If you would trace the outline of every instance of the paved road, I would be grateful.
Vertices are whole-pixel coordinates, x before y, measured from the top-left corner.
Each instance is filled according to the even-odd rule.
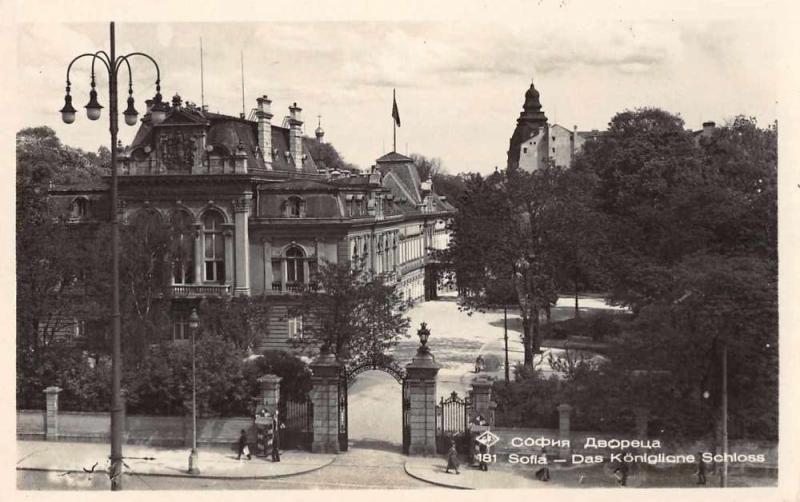
[[[149,476],[126,476],[123,487],[128,490],[150,490],[237,489],[398,489],[433,488],[433,486],[410,477],[404,472],[403,464],[405,457],[400,453],[398,445],[364,442],[354,442],[350,451],[339,455],[334,463],[318,471],[286,478],[265,480],[218,480]],[[17,488],[25,490],[63,490],[67,489],[88,490],[110,490],[106,475],[62,474],[51,472],[17,471]]]

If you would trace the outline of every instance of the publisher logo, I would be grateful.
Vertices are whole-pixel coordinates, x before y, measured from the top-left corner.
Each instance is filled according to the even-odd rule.
[[[498,442],[500,438],[496,436],[496,435],[489,431],[485,431],[476,438],[476,441],[488,447],[490,447],[494,445]]]

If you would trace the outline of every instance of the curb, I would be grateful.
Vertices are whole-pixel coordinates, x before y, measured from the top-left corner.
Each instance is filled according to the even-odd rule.
[[[433,481],[411,473],[408,468],[408,460],[403,463],[405,473],[412,478],[416,479],[423,482],[436,486],[447,488],[465,490],[474,490],[474,488],[466,487],[457,485],[453,485],[436,481]]]
[[[320,470],[330,465],[336,461],[336,456],[328,462],[322,465],[305,470],[296,472],[263,476],[222,476],[206,475],[200,474],[196,475],[171,473],[136,472],[134,471],[124,472],[125,475],[130,475],[156,477],[221,480],[263,480],[284,478],[296,476],[313,472]],[[83,470],[66,470],[47,468],[23,467],[17,467],[16,471],[51,472],[55,472],[67,474],[88,474]],[[107,470],[95,470],[92,474],[103,474],[108,475]]]

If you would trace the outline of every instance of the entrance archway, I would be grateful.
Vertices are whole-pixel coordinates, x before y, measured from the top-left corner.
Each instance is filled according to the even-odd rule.
[[[406,384],[406,371],[390,357],[378,356],[367,360],[358,362],[348,367],[343,367],[339,389],[339,447],[342,452],[348,450],[351,437],[367,442],[378,444],[389,445],[400,439],[403,453],[408,453],[409,437],[409,417],[410,401]],[[378,371],[391,376],[400,386],[396,399],[386,398],[397,391],[387,389],[386,384],[388,379],[379,377]],[[356,436],[351,436],[351,425],[356,426]],[[369,372],[371,373],[360,379],[356,377]],[[397,411],[400,411],[399,424]],[[351,395],[357,399],[352,400]]]

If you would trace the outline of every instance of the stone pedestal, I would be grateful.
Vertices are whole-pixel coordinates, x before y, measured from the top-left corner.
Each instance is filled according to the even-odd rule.
[[[562,441],[571,441],[570,424],[570,416],[572,408],[569,404],[559,404],[557,408],[559,415],[559,440]],[[559,448],[560,457],[565,458],[571,455],[571,443],[569,448]]]
[[[410,410],[408,425],[410,434],[409,455],[436,455],[436,378],[440,367],[428,351],[420,351],[406,367],[406,383],[409,392]]]
[[[474,415],[481,415],[488,423],[492,427],[494,423],[492,400],[492,382],[484,376],[479,376],[472,381],[472,406]]]
[[[58,440],[58,398],[61,388],[54,386],[52,386],[45,389],[44,392],[46,396],[45,434],[46,440]]]
[[[313,406],[313,431],[312,452],[319,453],[339,453],[338,435],[339,427],[338,393],[341,367],[341,363],[331,354],[322,354],[311,364],[312,374],[312,389],[310,395]]]

